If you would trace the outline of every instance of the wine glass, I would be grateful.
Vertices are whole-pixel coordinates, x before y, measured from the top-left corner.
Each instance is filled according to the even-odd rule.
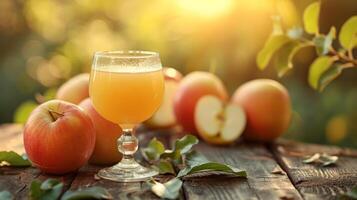
[[[98,172],[98,176],[102,178],[120,182],[133,182],[145,180],[159,173],[155,170],[145,167],[136,162],[133,155],[138,150],[138,140],[133,134],[133,128],[138,124],[150,118],[159,107],[163,98],[164,86],[164,80],[160,58],[158,53],[146,51],[107,51],[103,52],[95,52],[90,79],[90,97],[97,112],[106,119],[121,126],[123,130],[121,137],[117,141],[118,149],[123,155],[122,161],[111,167],[102,169]]]

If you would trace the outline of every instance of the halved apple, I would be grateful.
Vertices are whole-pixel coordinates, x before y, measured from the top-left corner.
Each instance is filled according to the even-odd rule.
[[[232,143],[238,139],[243,132],[246,124],[246,117],[244,111],[240,106],[233,104],[225,104],[222,100],[215,96],[207,95],[200,98],[196,106],[195,111],[195,124],[199,135],[202,139],[208,143],[213,144],[220,145],[224,145]]]

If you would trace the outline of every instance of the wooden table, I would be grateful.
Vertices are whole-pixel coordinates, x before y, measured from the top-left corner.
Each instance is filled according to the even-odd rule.
[[[246,170],[249,178],[230,178],[218,176],[198,177],[184,180],[183,188],[180,199],[281,199],[337,199],[340,194],[345,192],[357,184],[357,150],[347,149],[329,146],[306,144],[283,140],[270,145],[251,143],[240,143],[227,147],[210,146],[202,142],[197,146],[197,150],[213,161],[223,162]],[[0,168],[0,190],[8,190],[18,199],[26,199],[30,182],[35,179],[44,180],[50,177],[59,179],[65,183],[65,190],[91,186],[102,186],[108,189],[115,199],[158,199],[155,195],[149,192],[140,192],[144,183],[118,183],[105,180],[94,180],[94,175],[101,167],[91,166],[85,166],[76,173],[69,174],[62,176],[53,176],[45,174],[34,168],[22,168],[4,167]],[[0,126],[0,150],[14,150],[20,153],[24,152],[22,144],[22,125],[7,124]],[[335,166],[325,167],[302,163],[302,156],[322,152],[340,156],[338,162]],[[167,145],[171,145],[174,134],[168,130],[148,131],[144,134],[140,134],[142,144],[146,143],[151,138],[155,136]],[[169,179],[161,175],[160,179]]]

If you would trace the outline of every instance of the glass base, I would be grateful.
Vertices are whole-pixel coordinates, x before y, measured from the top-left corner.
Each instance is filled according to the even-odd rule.
[[[99,171],[97,175],[102,178],[118,182],[138,182],[147,180],[152,177],[158,175],[158,172],[152,169],[144,167],[138,163],[133,159],[122,159],[122,161],[115,165],[111,167],[102,169]]]

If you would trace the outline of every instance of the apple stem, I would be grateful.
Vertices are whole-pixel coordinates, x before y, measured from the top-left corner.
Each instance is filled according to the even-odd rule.
[[[57,120],[59,117],[63,117],[64,115],[61,113],[55,111],[51,109],[48,110],[48,111],[53,121],[53,122]]]

